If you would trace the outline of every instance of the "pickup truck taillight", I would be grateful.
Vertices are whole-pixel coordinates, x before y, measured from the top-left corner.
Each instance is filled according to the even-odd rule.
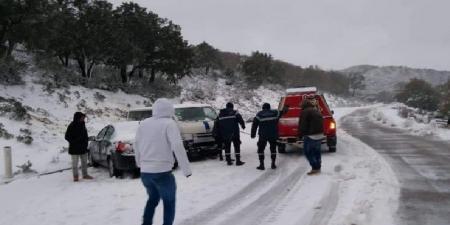
[[[299,118],[281,118],[279,121],[280,125],[289,126],[298,126],[299,122]]]
[[[125,143],[120,141],[116,143],[116,152],[123,153],[131,153],[133,152],[133,148],[132,148],[131,144]]]
[[[333,121],[331,121],[329,125],[329,129],[331,130],[335,130],[336,128],[336,123]]]

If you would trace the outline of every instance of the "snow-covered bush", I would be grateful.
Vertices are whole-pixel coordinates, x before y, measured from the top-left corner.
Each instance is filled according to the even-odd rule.
[[[13,138],[15,136],[11,134],[5,129],[3,124],[1,122],[0,124],[0,138],[9,139]]]
[[[23,63],[21,63],[11,59],[6,59],[8,60],[0,60],[0,84],[7,85],[20,85],[24,83],[20,74],[25,68],[27,66]]]
[[[95,92],[94,96],[95,100],[100,101],[98,102],[103,102],[104,101],[106,97],[102,94],[98,92]]]
[[[24,174],[29,173],[38,173],[35,170],[31,169],[32,165],[32,163],[28,160],[27,162],[21,165],[15,167],[20,168],[20,170],[15,172],[14,174],[16,175],[22,173]]]
[[[7,99],[0,97],[0,116],[7,116],[11,119],[19,121],[29,120],[30,116],[28,113],[28,109],[20,102],[12,98],[11,99]]]
[[[32,132],[28,129],[20,129],[20,133],[22,133],[18,136],[16,138],[18,142],[21,142],[28,145],[32,144],[33,140],[33,137],[31,136]]]

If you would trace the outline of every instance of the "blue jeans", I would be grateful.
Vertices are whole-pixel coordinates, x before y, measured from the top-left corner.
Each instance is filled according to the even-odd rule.
[[[304,139],[304,153],[311,166],[313,170],[320,170],[321,168],[321,140],[315,140],[305,136]]]
[[[163,225],[172,225],[174,221],[175,216],[176,190],[176,183],[173,174],[169,171],[170,172],[156,173],[141,173],[141,179],[146,189],[147,193],[149,197],[146,205],[143,217],[143,225],[149,225],[153,224],[153,218],[155,209],[162,198],[164,209]]]

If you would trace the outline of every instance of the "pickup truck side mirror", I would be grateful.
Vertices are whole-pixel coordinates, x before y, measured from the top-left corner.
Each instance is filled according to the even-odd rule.
[[[331,110],[331,114],[334,115],[334,110]]]

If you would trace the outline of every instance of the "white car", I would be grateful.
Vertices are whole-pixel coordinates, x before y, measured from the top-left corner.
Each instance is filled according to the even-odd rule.
[[[178,104],[174,105],[175,111],[175,117],[174,119],[177,123],[180,129],[183,142],[189,156],[200,155],[213,155],[218,153],[217,145],[213,136],[212,137],[212,132],[214,124],[214,121],[217,117],[217,113],[210,105],[204,104]],[[132,121],[140,121],[152,116],[152,107],[146,107],[144,108],[140,108],[129,110],[127,117],[127,120]]]
[[[100,165],[108,168],[110,177],[111,176],[121,177],[124,171],[131,171],[138,175],[139,171],[136,165],[135,160],[135,155],[133,145],[136,133],[140,123],[136,121],[127,121],[125,122],[114,123],[106,126],[95,136],[90,137],[90,142],[88,147],[89,151],[89,159],[92,166],[96,167]]]

